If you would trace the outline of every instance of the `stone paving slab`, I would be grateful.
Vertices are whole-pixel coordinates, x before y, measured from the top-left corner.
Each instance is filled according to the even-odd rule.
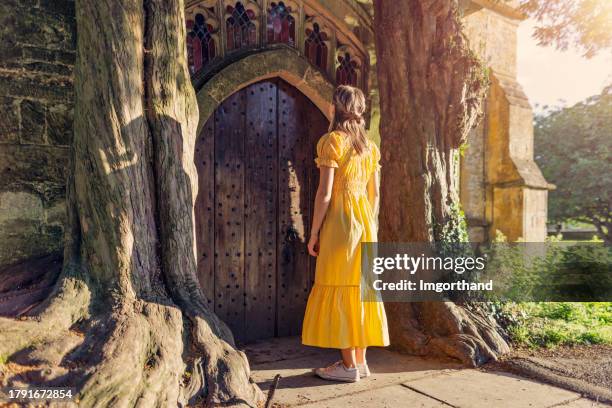
[[[381,348],[371,348],[368,352],[368,360],[373,373],[372,377],[351,384],[326,381],[314,376],[310,369],[326,365],[339,359],[339,351],[302,346],[299,337],[273,339],[249,345],[244,348],[251,364],[253,378],[266,394],[275,375],[282,376],[273,401],[275,407],[304,406],[311,408],[361,407],[365,408],[396,407],[518,408],[612,408],[612,406],[589,400],[576,393],[502,372],[486,372],[475,369],[466,369],[457,364],[403,355]]]
[[[420,394],[400,385],[393,385],[369,392],[365,392],[317,402],[310,404],[303,405],[303,407],[312,408],[339,408],[350,407],[373,408],[395,408],[399,407],[422,408],[438,408],[449,407],[449,405],[435,400]]]
[[[301,344],[300,337],[283,337],[281,338],[274,338],[249,344],[241,348],[247,354],[251,366],[270,362],[321,354],[326,354],[330,356],[338,354],[336,350],[305,346]]]
[[[373,348],[368,351],[369,364],[373,375],[369,378],[350,384],[326,381],[313,375],[312,368],[327,365],[339,359],[338,350],[320,349],[307,348],[299,345],[299,339],[277,339],[269,343],[269,347],[264,343],[248,346],[245,350],[252,365],[252,377],[264,392],[268,391],[276,374],[281,374],[281,379],[273,400],[283,405],[297,405],[346,396],[368,390],[374,390],[391,385],[430,376],[440,375],[445,372],[459,369],[460,365],[398,354],[381,348]]]
[[[409,388],[423,393],[445,402],[455,407],[478,408],[511,408],[522,407],[545,408],[575,401],[581,398],[579,394],[555,387],[518,377],[510,374],[499,372],[484,372],[473,369],[464,369],[464,370],[447,373],[443,373],[437,377],[424,378],[404,383]]]

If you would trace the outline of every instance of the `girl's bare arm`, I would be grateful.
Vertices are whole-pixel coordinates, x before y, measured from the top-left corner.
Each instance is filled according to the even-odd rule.
[[[320,167],[320,178],[314,204],[314,211],[311,229],[311,236],[318,236],[318,234],[328,209],[332,194],[332,189],[335,169],[331,167]]]

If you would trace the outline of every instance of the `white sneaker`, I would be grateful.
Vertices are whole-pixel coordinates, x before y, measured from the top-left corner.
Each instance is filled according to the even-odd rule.
[[[357,370],[358,368],[360,378],[370,377],[371,373],[367,364],[368,363],[359,364],[358,362],[357,366]]]
[[[341,360],[327,367],[323,368],[318,368],[313,371],[318,376],[324,379],[329,380],[345,382],[356,382],[360,380],[359,370],[356,368],[346,368]]]

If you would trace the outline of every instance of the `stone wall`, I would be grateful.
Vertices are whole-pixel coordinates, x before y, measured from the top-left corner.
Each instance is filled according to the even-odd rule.
[[[498,231],[503,233],[511,242],[520,238],[530,241],[543,241],[546,236],[546,222],[547,192],[550,186],[543,177],[533,158],[533,113],[528,100],[516,78],[517,72],[516,52],[517,48],[517,28],[522,18],[515,10],[506,8],[497,9],[491,8],[472,8],[470,13],[464,18],[465,28],[471,47],[486,63],[490,70],[491,86],[487,96],[484,121],[470,133],[461,166],[461,201],[467,218],[470,240],[481,242],[494,239]],[[478,0],[482,4],[488,0]]]
[[[482,9],[468,15],[464,18],[465,30],[467,36],[470,42],[470,47],[479,54],[488,67],[509,76],[516,77],[517,71],[517,29],[520,21],[500,14],[490,9]]]
[[[66,168],[72,135],[73,94],[72,77],[75,54],[75,33],[74,2],[67,0],[1,0],[0,5],[0,121],[0,265],[10,264],[34,256],[43,255],[61,249],[65,208],[64,204]]]
[[[460,178],[460,196],[462,208],[465,214],[468,227],[469,238],[471,242],[484,242],[487,240],[486,215],[486,183],[484,178],[485,172],[485,162],[484,157],[485,151],[484,138],[484,125],[481,121],[480,125],[471,131],[468,137],[468,142],[465,148],[461,159]]]

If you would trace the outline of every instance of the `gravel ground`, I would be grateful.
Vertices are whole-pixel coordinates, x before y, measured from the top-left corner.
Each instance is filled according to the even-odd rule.
[[[612,346],[606,345],[594,345],[590,346],[562,346],[551,349],[517,349],[497,362],[489,364],[484,369],[500,369],[572,390],[594,399],[604,402],[612,403]]]

